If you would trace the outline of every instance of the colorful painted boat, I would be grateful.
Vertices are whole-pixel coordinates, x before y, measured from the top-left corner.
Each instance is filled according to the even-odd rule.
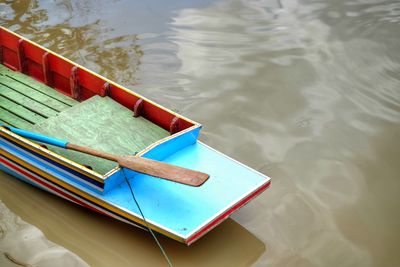
[[[209,231],[267,188],[270,184],[270,178],[230,158],[199,141],[200,124],[173,112],[24,38],[4,28],[0,28],[0,104],[0,160],[0,169],[33,185],[80,205],[144,229],[148,227],[159,233],[189,245]],[[9,130],[4,125],[16,127],[118,154],[131,154],[157,160],[210,174],[210,179],[200,187],[192,187],[156,178],[119,167],[113,162],[39,143],[23,137]],[[127,176],[146,219],[147,225],[132,198],[123,174]]]

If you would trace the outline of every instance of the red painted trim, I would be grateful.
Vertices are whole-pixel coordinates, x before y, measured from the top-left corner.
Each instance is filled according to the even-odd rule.
[[[271,182],[270,181],[265,184],[241,200],[232,207],[223,213],[208,224],[206,225],[197,232],[195,233],[186,240],[185,241],[188,246],[204,235],[214,228],[219,224],[229,217],[232,213],[240,208],[246,204],[251,200],[260,194],[264,191],[269,187]]]

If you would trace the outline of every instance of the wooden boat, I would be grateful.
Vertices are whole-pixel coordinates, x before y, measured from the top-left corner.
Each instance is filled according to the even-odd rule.
[[[146,230],[150,229],[188,245],[197,240],[267,188],[270,184],[270,178],[230,158],[199,141],[200,124],[173,112],[83,67],[4,28],[0,28],[0,125],[0,169],[24,181],[75,203]],[[199,187],[193,187],[157,178],[121,167],[114,162],[34,141],[10,130],[10,126],[23,129],[118,154],[130,154],[204,172],[210,175],[209,181]],[[129,191],[124,174],[130,182],[145,219],[141,214]]]

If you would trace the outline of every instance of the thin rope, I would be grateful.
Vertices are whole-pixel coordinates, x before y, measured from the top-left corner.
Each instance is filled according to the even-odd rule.
[[[132,188],[128,180],[126,174],[125,176],[124,168],[122,168],[122,172],[127,183],[133,198],[133,199],[137,206],[142,217],[146,227],[149,231],[153,237],[161,251],[164,256],[170,267],[173,267],[172,263],[169,258],[166,252],[159,241],[156,236],[152,230],[149,226],[142,211],[138,202],[135,196]]]

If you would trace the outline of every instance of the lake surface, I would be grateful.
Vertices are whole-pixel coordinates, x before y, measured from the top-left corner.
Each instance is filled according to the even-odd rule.
[[[97,1],[0,1],[0,24],[164,105],[203,124],[201,140],[236,159],[272,177],[271,188],[238,212],[229,220],[189,248],[161,237],[161,241],[175,266],[337,266],[400,266],[400,220],[400,1],[353,0],[201,1],[160,1],[101,0]],[[0,199],[14,212],[43,231],[50,240],[67,248],[93,266],[163,265],[165,261],[150,234],[85,210],[0,173]]]

